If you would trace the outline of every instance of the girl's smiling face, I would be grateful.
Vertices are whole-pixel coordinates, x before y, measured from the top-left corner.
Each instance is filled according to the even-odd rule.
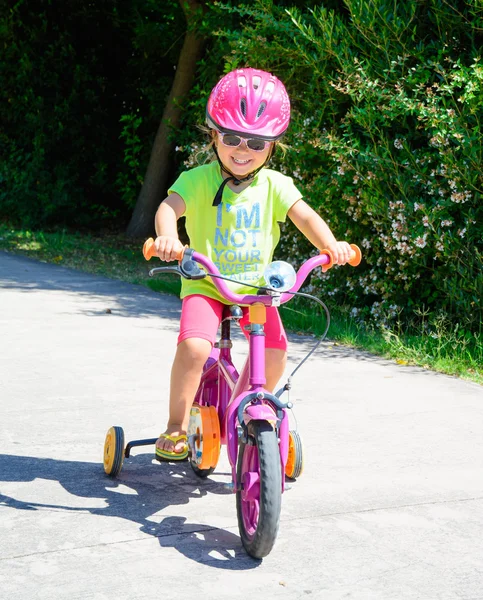
[[[223,143],[221,134],[216,132],[215,143],[219,158],[222,164],[234,175],[243,178],[260,167],[266,162],[272,147],[272,143],[268,143],[263,151],[254,151],[247,147],[246,141],[243,137],[240,146],[228,146]]]

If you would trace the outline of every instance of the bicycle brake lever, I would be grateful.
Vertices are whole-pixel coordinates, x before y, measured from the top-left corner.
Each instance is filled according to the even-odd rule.
[[[201,269],[198,265],[192,258],[193,250],[189,248],[187,248],[184,253],[181,262],[179,266],[181,273],[184,277],[189,279],[196,280],[202,279],[207,276],[206,272]]]
[[[187,248],[184,253],[181,262],[177,265],[162,267],[157,267],[150,270],[148,275],[151,277],[156,274],[161,273],[173,273],[178,275],[187,279],[193,279],[193,280],[205,278],[208,274],[198,267],[197,263],[191,258],[194,251],[191,249]]]
[[[158,273],[173,273],[182,276],[183,274],[180,269],[181,268],[177,265],[175,266],[157,267],[150,270],[149,272],[149,276],[151,277]]]

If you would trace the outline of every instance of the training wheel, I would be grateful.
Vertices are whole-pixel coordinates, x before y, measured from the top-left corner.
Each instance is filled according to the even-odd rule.
[[[187,432],[190,451],[190,462],[195,472],[201,476],[205,476],[209,474],[206,470],[212,471],[216,466],[220,455],[220,429],[218,415],[214,406],[200,406],[195,403],[192,407],[190,413],[190,419]]]
[[[301,437],[297,431],[291,430],[289,433],[289,446],[287,462],[285,468],[285,472],[286,476],[292,479],[296,479],[303,473],[303,449]]]
[[[124,433],[122,428],[118,426],[113,426],[107,431],[104,447],[104,469],[106,474],[112,477],[116,477],[120,472],[122,468],[124,456]]]

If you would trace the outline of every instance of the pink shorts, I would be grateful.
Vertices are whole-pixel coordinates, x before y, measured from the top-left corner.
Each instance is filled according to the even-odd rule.
[[[221,321],[223,309],[226,305],[217,300],[201,295],[191,295],[185,297],[182,302],[182,308],[180,324],[180,333],[178,339],[178,345],[181,341],[191,338],[199,338],[207,340],[213,345],[216,340],[217,332]],[[267,307],[267,320],[264,326],[266,348],[280,349],[286,351],[288,346],[286,334],[276,307]],[[248,340],[249,333],[243,329],[248,322],[248,307],[242,307],[243,318],[238,322]]]

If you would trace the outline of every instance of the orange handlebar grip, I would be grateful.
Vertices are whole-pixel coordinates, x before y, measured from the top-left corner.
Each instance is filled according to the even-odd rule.
[[[143,246],[143,255],[146,260],[150,260],[152,257],[156,255],[156,250],[154,244],[154,238],[150,238],[145,241],[145,242]]]
[[[143,255],[146,260],[150,260],[152,257],[156,256],[156,250],[153,238],[148,238],[145,242],[143,246]],[[183,257],[184,251],[187,246],[184,247],[178,254],[175,258],[175,260],[181,261]]]
[[[349,264],[354,267],[358,266],[360,263],[362,259],[362,254],[360,249],[357,245],[353,244],[350,245],[353,251],[353,254],[350,260],[349,259]]]
[[[356,244],[351,244],[350,246],[352,250],[352,254],[349,263],[351,266],[355,267],[359,265],[362,259],[362,254],[360,249]],[[327,264],[322,267],[322,271],[325,272],[329,269],[334,265],[333,256],[329,250],[326,249],[321,251],[321,254],[324,254],[328,256],[330,260]]]

